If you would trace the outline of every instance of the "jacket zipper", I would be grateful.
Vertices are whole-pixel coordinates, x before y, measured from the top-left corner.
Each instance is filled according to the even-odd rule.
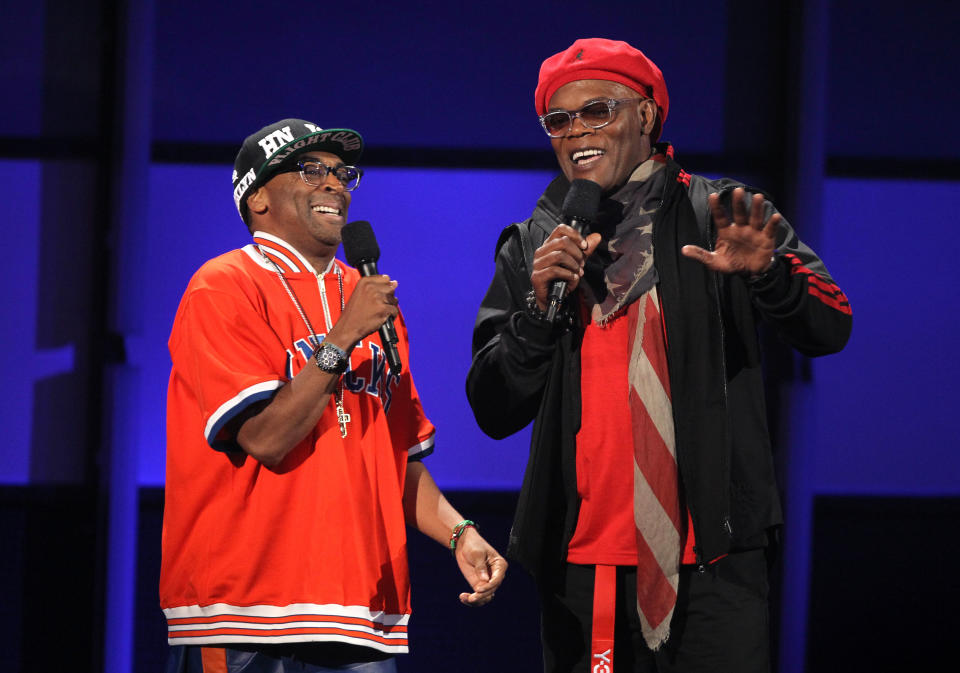
[[[720,299],[720,283],[717,273],[711,271],[715,295],[715,308],[720,330],[721,374],[722,378],[724,406],[728,407],[728,393],[725,346],[725,330]],[[715,238],[716,234],[711,216],[707,223],[707,242],[708,248],[711,252],[715,251]],[[699,545],[695,545],[694,549],[697,565],[697,571],[701,573],[705,572],[706,563],[702,553],[702,549]],[[722,519],[722,525],[727,534],[732,537],[732,527],[728,513],[725,513]],[[696,526],[694,526],[694,534],[696,537]]]
[[[728,393],[726,359],[725,344],[725,328],[722,311],[720,285],[719,275],[715,272],[712,272],[715,291],[716,310],[720,332],[720,339],[721,371],[723,387],[724,410],[728,409]],[[716,235],[711,215],[708,234],[708,242],[712,253],[715,249]],[[724,528],[728,535],[732,537],[732,529],[728,511],[723,516],[722,523]]]

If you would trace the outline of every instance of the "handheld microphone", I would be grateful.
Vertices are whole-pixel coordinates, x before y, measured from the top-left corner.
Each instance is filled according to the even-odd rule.
[[[345,224],[342,228],[341,233],[344,255],[348,264],[358,269],[362,276],[378,275],[377,264],[380,254],[380,250],[371,226],[368,221],[359,220]],[[379,335],[391,372],[398,377],[402,371],[402,366],[397,348],[398,337],[391,316],[379,327]]]
[[[594,221],[598,213],[602,189],[597,183],[584,179],[575,179],[571,183],[563,203],[561,211],[561,218],[562,222],[569,225],[581,235],[584,231],[585,227]],[[548,297],[548,304],[546,312],[546,321],[554,322],[561,303],[565,296],[567,288],[567,281],[561,280],[555,280],[551,285]]]

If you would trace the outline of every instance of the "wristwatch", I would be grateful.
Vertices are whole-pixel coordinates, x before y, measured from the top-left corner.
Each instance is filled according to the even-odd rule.
[[[317,367],[323,371],[335,374],[341,374],[346,371],[348,364],[348,358],[346,352],[334,345],[329,343],[323,342],[314,353],[314,359]]]

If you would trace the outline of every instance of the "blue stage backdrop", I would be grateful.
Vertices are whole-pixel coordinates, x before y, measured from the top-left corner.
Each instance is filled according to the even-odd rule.
[[[849,344],[842,353],[813,361],[812,403],[807,414],[792,421],[798,449],[812,451],[814,494],[959,495],[960,487],[960,429],[956,414],[960,365],[954,354],[960,327],[958,308],[959,271],[952,242],[956,225],[955,203],[960,202],[960,183],[952,181],[832,179],[825,182],[824,225],[819,244],[831,270],[851,300],[855,325]]]
[[[945,355],[960,326],[954,307],[960,272],[949,262],[953,204],[960,201],[960,185],[954,182],[882,181],[835,179],[826,182],[824,220],[818,248],[853,305],[855,326],[849,347],[841,354],[813,360],[813,375],[790,422],[796,450],[809,453],[814,466],[812,493],[960,494],[960,432],[949,410],[958,403],[954,381],[960,379],[960,364]],[[380,269],[400,281],[398,292],[412,338],[411,367],[428,413],[438,427],[437,452],[428,462],[444,488],[518,488],[527,454],[528,431],[502,441],[491,441],[476,428],[463,390],[470,359],[470,338],[476,311],[493,271],[493,246],[502,227],[527,215],[551,173],[534,171],[425,170],[369,167],[351,208],[350,218],[370,220],[382,250]],[[247,242],[247,231],[232,207],[228,166],[196,167],[165,165],[152,169],[146,252],[140,261],[146,268],[144,341],[132,361],[141,367],[140,483],[162,484],[164,391],[169,365],[165,342],[179,297],[192,271],[207,258]],[[922,217],[916,217],[917,204],[924,204]]]
[[[912,494],[956,494],[960,491],[959,432],[953,418],[960,367],[948,354],[960,327],[955,310],[958,270],[950,261],[954,205],[960,198],[957,182],[831,179],[827,184],[819,249],[853,304],[855,325],[850,345],[842,354],[816,360],[804,399],[811,400],[789,420],[797,450],[813,452],[814,493]],[[484,437],[475,426],[462,388],[470,357],[470,336],[476,309],[493,270],[493,245],[502,227],[526,216],[551,173],[538,171],[419,170],[370,166],[349,215],[372,222],[382,251],[380,268],[400,281],[399,297],[413,337],[412,368],[427,410],[438,427],[437,453],[429,462],[445,487],[511,489],[518,486],[526,456],[527,432],[499,442]],[[164,396],[169,367],[166,340],[179,297],[193,271],[207,258],[247,243],[247,231],[233,208],[229,187],[230,165],[190,166],[156,164],[150,174],[149,220],[143,224],[143,250],[136,260],[144,309],[141,334],[127,341],[129,361],[139,372],[133,419],[127,419],[139,457],[139,482],[143,485],[162,485],[164,458]],[[7,438],[0,483],[28,483],[33,383],[73,367],[72,349],[34,350],[37,285],[33,281],[39,249],[39,163],[26,161],[0,162],[0,178],[7,184],[17,226],[9,227],[12,254],[2,268],[10,306],[23,320],[9,320],[1,338],[6,402],[0,409]]]

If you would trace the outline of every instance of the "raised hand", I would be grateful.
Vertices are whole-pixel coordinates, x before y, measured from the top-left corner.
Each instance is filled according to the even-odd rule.
[[[352,348],[357,342],[378,329],[387,319],[398,315],[398,301],[394,294],[397,283],[385,275],[361,277],[341,315],[327,337],[331,342],[345,350]]]
[[[708,198],[716,229],[716,243],[712,252],[695,245],[685,245],[680,251],[686,256],[697,260],[713,271],[729,274],[739,274],[750,276],[761,274],[770,267],[775,247],[777,226],[782,217],[776,212],[764,223],[765,200],[762,194],[753,194],[749,214],[744,203],[744,189],[736,188],[733,192],[733,217],[732,221],[721,204],[718,193],[711,194]]]

